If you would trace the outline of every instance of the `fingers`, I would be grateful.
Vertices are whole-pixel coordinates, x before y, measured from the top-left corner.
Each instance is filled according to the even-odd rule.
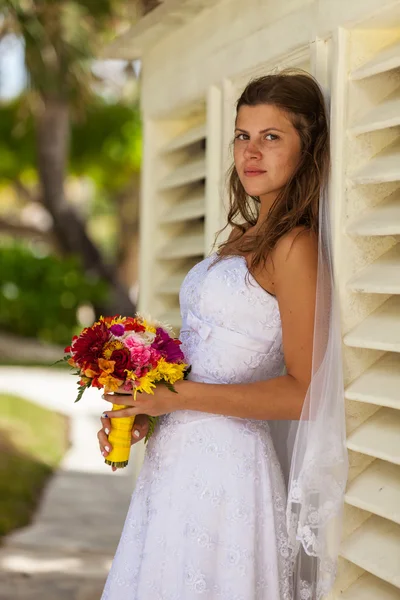
[[[136,416],[139,412],[139,408],[137,407],[131,407],[129,408],[116,410],[114,411],[109,411],[105,412],[102,414],[102,418],[116,418],[129,417]]]
[[[108,440],[108,436],[111,430],[111,422],[109,418],[105,418],[101,417],[102,429],[98,432],[97,436],[99,441],[100,450],[105,457],[108,455],[112,448],[112,447]]]
[[[133,406],[134,404],[134,399],[132,394],[111,394],[103,393],[102,398],[108,402],[113,403],[111,404],[122,405]]]
[[[108,440],[108,435],[106,434],[104,429],[100,429],[102,430],[99,430],[97,435],[99,443],[100,450],[103,456],[105,457],[111,452],[112,448],[111,444]]]
[[[140,441],[145,438],[148,432],[149,428],[149,421],[146,415],[138,415],[135,420],[135,422],[132,431],[132,445]]]
[[[102,415],[101,419],[102,425],[105,432],[107,436],[108,436],[111,430],[111,420],[107,417],[103,417]]]
[[[104,428],[100,430],[99,431],[97,435],[99,442],[100,451],[104,458],[106,458],[113,448],[108,440],[108,432],[107,435]],[[117,468],[113,466],[111,468],[114,473],[117,469]],[[102,421],[109,421],[106,419],[102,419]],[[107,427],[107,431],[109,432],[109,430]]]
[[[108,440],[108,436],[111,430],[111,422],[109,418],[105,417],[101,417],[102,429],[99,430],[97,435],[99,442],[100,451],[102,455],[106,458],[111,451],[112,450],[112,446]]]

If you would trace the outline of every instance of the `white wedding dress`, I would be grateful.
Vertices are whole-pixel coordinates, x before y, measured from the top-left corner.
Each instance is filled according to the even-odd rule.
[[[144,463],[135,488],[121,538],[101,600],[278,600],[291,600],[291,563],[286,534],[285,515],[286,491],[280,466],[271,438],[268,422],[222,416],[194,411],[177,411],[162,417],[147,447]],[[183,324],[181,333],[182,349],[192,368],[190,380],[216,384],[247,383],[279,376],[284,370],[281,321],[276,298],[264,291],[249,273],[245,259],[239,256],[225,258],[208,269],[213,260],[214,254],[198,264],[188,273],[181,288],[180,299]]]

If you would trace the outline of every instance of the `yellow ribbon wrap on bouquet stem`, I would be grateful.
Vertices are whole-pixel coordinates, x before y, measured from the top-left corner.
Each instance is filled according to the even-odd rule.
[[[130,417],[111,418],[111,430],[108,439],[112,448],[105,461],[106,464],[118,468],[123,468],[128,465],[131,445],[131,437],[135,416]],[[112,409],[114,411],[126,408],[129,408],[129,406],[113,404]]]

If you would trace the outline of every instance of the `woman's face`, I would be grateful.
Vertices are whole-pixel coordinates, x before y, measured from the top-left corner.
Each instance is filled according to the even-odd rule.
[[[262,104],[254,106],[242,106],[239,110],[236,122],[234,148],[234,161],[239,178],[245,190],[248,195],[267,199],[272,203],[279,192],[285,185],[295,170],[299,162],[301,153],[301,144],[299,134],[284,111],[273,105]]]

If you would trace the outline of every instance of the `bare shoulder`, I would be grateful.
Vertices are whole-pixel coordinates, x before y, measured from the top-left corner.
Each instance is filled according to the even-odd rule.
[[[278,298],[287,299],[291,297],[299,299],[299,294],[302,295],[308,290],[309,295],[314,295],[316,286],[318,261],[318,239],[316,234],[302,227],[297,227],[279,240],[273,252],[274,274],[274,288]]]
[[[295,228],[280,238],[275,247],[273,253],[273,258],[277,269],[286,265],[291,265],[300,266],[301,264],[316,263],[318,258],[318,238],[315,233],[301,226]]]

